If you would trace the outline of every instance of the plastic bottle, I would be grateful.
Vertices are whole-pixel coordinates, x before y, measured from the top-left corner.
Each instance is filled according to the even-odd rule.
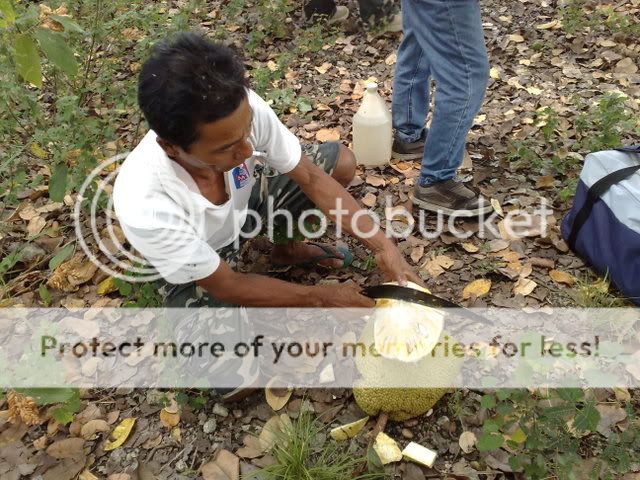
[[[361,105],[353,119],[352,128],[354,153],[358,164],[369,166],[380,166],[387,165],[391,159],[392,137],[392,123],[391,114],[386,103],[378,93],[376,83],[368,83]]]

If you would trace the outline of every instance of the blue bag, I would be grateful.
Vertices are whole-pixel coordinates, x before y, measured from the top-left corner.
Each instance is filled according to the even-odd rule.
[[[601,275],[607,275],[613,284],[635,304],[640,305],[640,146],[635,146],[606,151],[595,152],[587,155],[577,188],[573,206],[562,221],[561,234],[571,249]]]

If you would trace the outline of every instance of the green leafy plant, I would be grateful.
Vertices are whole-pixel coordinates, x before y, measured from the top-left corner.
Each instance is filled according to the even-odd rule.
[[[489,409],[494,414],[485,421],[476,446],[480,452],[489,452],[504,447],[512,453],[508,463],[514,470],[523,472],[526,478],[541,479],[551,476],[563,480],[578,480],[573,471],[580,461],[584,440],[593,434],[596,452],[602,452],[600,459],[604,459],[600,478],[616,478],[616,473],[624,472],[629,465],[627,460],[640,452],[640,440],[637,434],[630,435],[618,434],[611,436],[608,442],[601,442],[595,433],[600,420],[600,414],[593,401],[589,400],[582,389],[568,388],[555,390],[531,392],[523,389],[502,389],[481,397],[481,407]],[[632,423],[638,421],[631,416]]]
[[[167,16],[162,3],[152,3],[131,9],[129,4],[121,0],[90,0],[73,3],[68,12],[61,7],[62,1],[56,0],[39,6],[32,3],[0,0],[0,76],[4,81],[0,94],[0,135],[7,140],[0,172],[0,197],[7,204],[16,203],[16,190],[48,183],[50,200],[61,202],[66,192],[77,190],[97,163],[132,146],[119,140],[123,133],[117,125],[131,125],[129,135],[135,142],[143,132],[140,128],[142,120],[137,110],[136,85],[131,80],[151,46],[159,39],[178,30],[188,29],[196,24],[195,19],[206,11],[201,0],[189,0],[182,12]],[[39,171],[44,160],[49,168],[45,176]],[[112,51],[122,51],[124,55],[111,55]]]
[[[575,114],[567,120],[573,125],[575,133],[572,138],[567,138],[566,133],[562,131],[562,121],[557,111],[550,107],[544,107],[535,112],[533,120],[538,129],[536,133],[525,140],[512,141],[507,158],[514,170],[530,170],[561,179],[561,184],[556,190],[557,199],[565,203],[575,194],[575,188],[585,155],[591,152],[619,147],[629,139],[640,134],[640,129],[633,113],[626,105],[627,99],[624,95],[614,92],[609,92],[594,100],[589,106],[580,99],[573,100]]]
[[[626,97],[618,93],[609,92],[590,105],[586,111],[577,116],[575,123],[576,130],[579,135],[579,147],[586,151],[595,151],[618,147],[622,144],[624,135],[628,133],[640,133],[640,128],[635,126],[637,119],[633,113],[625,107]]]
[[[43,406],[52,405],[56,405],[52,413],[54,420],[61,424],[65,425],[72,422],[75,414],[79,411],[81,406],[79,389],[71,388],[20,388],[14,390],[18,393],[33,398],[37,405]]]
[[[306,411],[301,413],[298,419],[293,421],[290,426],[285,427],[285,431],[277,434],[277,441],[269,453],[275,459],[275,463],[249,474],[243,478],[258,478],[262,480],[349,480],[382,479],[387,478],[383,471],[378,471],[359,474],[354,476],[354,472],[364,464],[368,462],[368,458],[358,455],[355,451],[355,443],[341,443],[331,440],[327,440],[325,432],[326,426]]]
[[[259,21],[255,25],[249,34],[249,38],[245,48],[251,53],[256,52],[257,48],[268,42],[283,38],[288,34],[290,24],[287,20],[292,12],[295,8],[295,3],[291,0],[258,0],[255,5],[255,15]]]
[[[640,34],[640,23],[637,19],[623,13],[616,11],[615,7],[611,5],[597,5],[593,6],[593,2],[589,2],[586,0],[569,0],[561,9],[561,15],[564,30],[570,34],[575,34],[587,30],[593,30],[598,29],[607,33],[614,34],[618,33],[636,36]]]
[[[603,278],[595,278],[582,277],[578,278],[575,287],[568,292],[569,297],[576,306],[583,308],[614,308],[626,306],[626,301],[613,293],[607,275]]]
[[[114,278],[114,283],[117,288],[119,293],[124,299],[122,306],[128,308],[153,308],[162,306],[162,298],[158,291],[158,285],[154,282],[139,282],[135,281],[129,282],[120,278]],[[136,278],[134,274],[130,274],[132,279]]]

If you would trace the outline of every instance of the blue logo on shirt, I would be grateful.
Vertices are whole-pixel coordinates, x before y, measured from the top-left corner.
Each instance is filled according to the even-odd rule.
[[[243,187],[248,184],[250,180],[250,176],[248,168],[244,162],[242,165],[235,167],[232,171],[232,175],[236,189],[239,189]]]

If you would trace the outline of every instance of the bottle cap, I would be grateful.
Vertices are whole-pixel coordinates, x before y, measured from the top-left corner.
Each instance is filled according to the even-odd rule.
[[[377,90],[378,88],[378,84],[374,82],[368,82],[366,85],[366,89],[369,90]]]

